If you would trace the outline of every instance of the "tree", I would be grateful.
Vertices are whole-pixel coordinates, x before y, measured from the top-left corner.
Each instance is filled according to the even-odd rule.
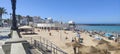
[[[16,0],[11,0],[12,10],[12,17],[13,17],[12,21],[12,25],[11,29],[13,30],[17,30],[18,29],[17,25],[16,14],[15,9],[16,11]]]
[[[33,18],[31,16],[27,15],[26,17],[28,18],[27,23],[28,21],[28,25],[30,25],[29,22],[33,22]]]
[[[22,18],[22,16],[20,15],[16,15],[18,19],[18,23],[20,23],[20,21]]]
[[[33,20],[31,16],[27,15],[28,21],[29,22],[33,22]]]
[[[0,7],[0,27],[2,24],[2,16],[3,14],[7,14],[6,9],[4,7]]]

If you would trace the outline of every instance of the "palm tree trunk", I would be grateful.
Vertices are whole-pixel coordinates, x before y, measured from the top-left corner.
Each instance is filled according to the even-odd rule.
[[[13,30],[17,30],[18,29],[17,26],[17,22],[15,13],[16,7],[16,0],[11,0],[12,6],[12,14],[13,12],[12,17],[13,17],[12,20],[12,25],[11,29]]]
[[[2,26],[2,14],[0,14],[0,26]]]

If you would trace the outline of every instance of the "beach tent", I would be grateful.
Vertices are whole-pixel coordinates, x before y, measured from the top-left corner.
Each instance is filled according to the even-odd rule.
[[[22,32],[22,30],[26,32],[31,31],[29,32],[34,33],[33,29],[34,31],[34,28],[30,26],[22,26],[17,29],[20,29]]]
[[[33,29],[33,27],[29,26],[23,26],[19,27],[19,29]]]
[[[100,36],[96,35],[93,37],[97,40],[101,40],[102,38]]]
[[[80,34],[77,32],[75,32],[76,37],[80,38]]]
[[[81,38],[80,37],[80,34],[78,33],[77,32],[77,37]]]
[[[94,31],[89,31],[89,33],[92,33]]]
[[[98,36],[93,37],[97,40],[101,40],[102,38]]]
[[[105,33],[104,36],[107,37],[111,37],[113,35],[110,33]]]

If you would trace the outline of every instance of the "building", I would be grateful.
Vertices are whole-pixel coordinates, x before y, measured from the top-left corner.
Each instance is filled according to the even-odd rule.
[[[69,24],[67,23],[62,24],[60,23],[38,23],[36,27],[42,29],[48,29],[57,30],[61,30],[61,29],[65,30],[69,30]]]
[[[74,30],[75,26],[75,22],[71,21],[70,21],[67,23],[60,22],[56,21],[52,21],[54,20],[50,17],[43,19],[41,17],[37,16],[32,17],[33,21],[29,22],[29,20],[28,22],[29,18],[25,16],[22,16],[22,19],[20,21],[20,25],[28,25],[42,29],[59,29],[70,30]]]
[[[43,22],[41,18],[42,17],[37,16],[33,16],[35,17],[31,17],[33,18],[33,22],[36,23],[42,23]]]
[[[11,20],[6,19],[2,19],[2,21],[0,23],[0,28],[1,26],[4,27],[9,27],[11,22],[9,21]]]
[[[56,21],[53,22],[53,20],[50,16],[49,18],[45,18],[44,20],[40,20],[42,21],[37,23],[35,21],[34,23],[34,27],[36,27],[42,29],[53,29],[58,30],[59,29],[70,30],[74,30],[75,28],[75,22],[71,21],[70,21],[67,23],[60,22]],[[34,21],[38,20],[40,19],[37,19]]]
[[[75,26],[76,28],[75,23],[74,21],[73,21],[68,21],[70,31],[71,30],[75,30]]]
[[[32,17],[33,19],[33,25],[31,25],[36,27],[38,23],[44,23],[44,21],[41,17],[37,16]]]
[[[28,19],[26,16],[22,16],[22,19],[20,21],[20,25],[28,25],[29,24]]]
[[[44,29],[54,29],[52,30],[56,29],[54,30],[62,29],[62,25],[61,24],[51,23],[39,23],[38,25],[37,23],[37,28]]]
[[[53,23],[53,19],[50,17],[45,19],[45,23]]]

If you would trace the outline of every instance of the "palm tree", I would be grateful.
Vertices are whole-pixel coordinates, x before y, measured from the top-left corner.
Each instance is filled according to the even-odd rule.
[[[17,21],[20,25],[20,20],[21,22],[22,16],[20,15],[16,15],[18,19],[18,21]]]
[[[31,16],[27,15],[26,17],[29,19],[27,20],[28,22],[29,25],[29,22],[33,22],[33,20]]]
[[[16,0],[11,0],[12,8],[12,18],[13,16],[12,21],[12,25],[11,29],[13,30],[17,30],[18,29],[17,24],[16,16],[15,12],[16,8]]]
[[[6,9],[4,7],[0,7],[0,26],[2,26],[2,16],[3,14],[7,14]]]
[[[28,15],[27,14],[28,21],[31,22],[33,21],[32,17]]]

